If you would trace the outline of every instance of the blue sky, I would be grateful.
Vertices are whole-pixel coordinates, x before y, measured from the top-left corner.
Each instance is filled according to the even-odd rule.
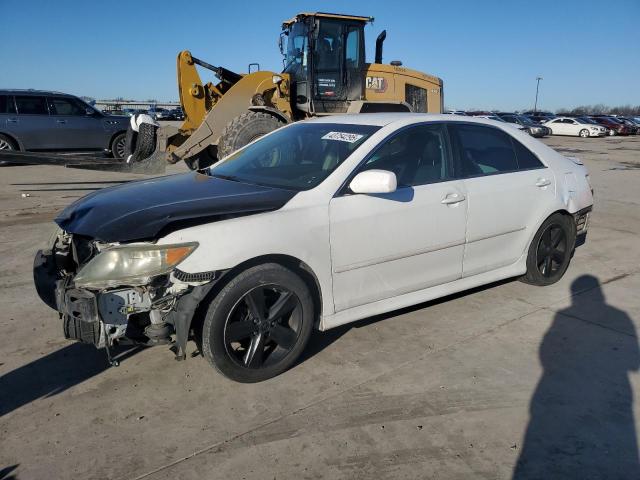
[[[640,105],[640,0],[552,0],[505,1],[491,0],[332,1],[280,0],[263,9],[265,2],[241,1],[234,2],[155,0],[72,1],[0,0],[3,16],[0,39],[0,87],[53,89],[97,98],[176,99],[175,56],[184,48],[210,63],[243,72],[250,62],[260,62],[262,69],[280,70],[282,65],[277,43],[281,22],[300,11],[326,11],[375,16],[375,23],[367,28],[367,58],[372,61],[375,38],[382,29],[388,30],[383,61],[402,60],[405,66],[444,78],[445,104],[448,108],[481,109],[516,109],[533,107],[536,75],[542,76],[538,108],[553,110],[583,104]]]

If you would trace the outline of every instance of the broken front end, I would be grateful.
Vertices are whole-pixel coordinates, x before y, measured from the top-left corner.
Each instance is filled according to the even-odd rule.
[[[53,309],[57,310],[62,321],[65,337],[106,349],[110,363],[118,364],[111,359],[109,348],[118,344],[152,345],[167,344],[172,346],[178,360],[184,359],[192,318],[199,303],[212,288],[219,276],[217,272],[185,273],[176,267],[198,247],[196,243],[158,245],[148,242],[129,244],[105,243],[81,236],[67,233],[60,229],[54,236],[48,249],[37,251],[34,266],[34,282],[40,298]]]

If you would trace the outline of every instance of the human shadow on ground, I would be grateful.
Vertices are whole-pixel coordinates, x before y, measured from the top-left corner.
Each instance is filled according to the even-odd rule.
[[[639,370],[640,356],[635,329],[630,317],[623,311],[607,304],[598,279],[590,275],[583,275],[574,281],[571,288],[573,294],[571,306],[558,312],[543,339],[539,350],[540,360],[544,370],[530,403],[530,418],[521,451],[513,473],[513,480],[562,478],[589,479],[640,479],[640,465],[633,407],[633,395],[628,372]]]

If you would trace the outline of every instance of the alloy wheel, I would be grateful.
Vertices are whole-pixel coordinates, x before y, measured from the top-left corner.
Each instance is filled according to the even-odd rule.
[[[117,158],[125,158],[126,154],[126,137],[123,136],[122,138],[118,139],[114,146],[115,153]]]
[[[13,148],[11,144],[5,140],[1,138],[0,139],[0,150],[13,150]]]
[[[549,278],[555,275],[562,267],[565,262],[567,254],[567,238],[564,230],[562,226],[557,224],[550,224],[541,235],[537,249],[536,264],[538,269],[543,276]]]
[[[257,369],[264,368],[276,363],[286,356],[295,346],[302,328],[302,306],[299,298],[293,292],[278,285],[261,285],[244,294],[231,310],[227,317],[224,329],[224,344],[228,355],[236,363],[244,368]]]

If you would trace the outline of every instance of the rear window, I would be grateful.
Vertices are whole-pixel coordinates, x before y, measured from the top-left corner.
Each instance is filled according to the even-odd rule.
[[[47,115],[48,113],[45,97],[37,96],[16,96],[15,98],[18,114]]]
[[[6,95],[0,95],[0,114],[15,114],[15,106],[13,101],[13,97]]]

